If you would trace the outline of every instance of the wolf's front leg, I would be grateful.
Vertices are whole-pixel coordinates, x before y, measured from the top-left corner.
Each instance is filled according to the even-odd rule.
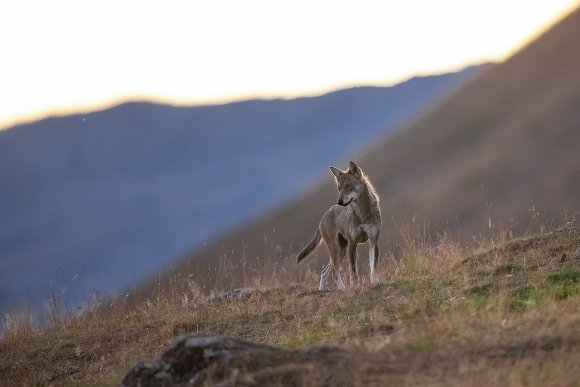
[[[372,241],[369,251],[370,276],[370,280],[372,285],[379,283],[378,275],[376,270],[377,270],[379,254],[379,249],[377,241]]]
[[[359,279],[357,271],[357,258],[356,253],[357,255],[356,248],[357,248],[356,244],[349,244],[348,247],[348,251],[347,249],[348,254],[350,274],[350,287],[352,288],[357,285],[359,284]]]

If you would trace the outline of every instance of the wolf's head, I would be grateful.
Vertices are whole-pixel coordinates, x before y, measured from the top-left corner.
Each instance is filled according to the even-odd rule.
[[[348,171],[342,171],[332,166],[329,168],[335,177],[337,184],[338,194],[337,205],[346,206],[354,200],[356,200],[364,189],[364,184],[363,175],[361,170],[356,163],[350,161]]]

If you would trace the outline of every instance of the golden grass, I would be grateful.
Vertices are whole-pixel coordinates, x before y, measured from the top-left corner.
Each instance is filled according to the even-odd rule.
[[[180,334],[188,332],[236,336],[289,349],[323,345],[342,348],[345,352],[321,370],[308,368],[308,380],[314,384],[330,372],[336,384],[367,385],[399,384],[405,385],[572,385],[578,381],[576,361],[580,353],[580,261],[573,256],[580,247],[579,231],[562,229],[545,235],[513,240],[468,252],[445,237],[432,246],[420,238],[408,238],[400,259],[389,258],[381,269],[382,283],[375,287],[362,286],[344,291],[316,292],[317,279],[313,271],[295,286],[287,287],[293,277],[291,270],[267,267],[253,283],[248,273],[248,283],[262,289],[243,300],[209,302],[203,291],[191,279],[185,291],[177,285],[129,310],[122,301],[111,302],[108,307],[41,330],[32,328],[25,318],[21,324],[15,319],[0,344],[0,385],[61,384],[116,385],[135,363],[156,357]],[[272,381],[281,380],[280,374],[304,372],[303,368],[282,365],[270,370]],[[252,380],[252,375],[239,375],[240,380]]]

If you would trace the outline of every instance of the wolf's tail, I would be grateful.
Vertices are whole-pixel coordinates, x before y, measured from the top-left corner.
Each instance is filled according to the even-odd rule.
[[[320,229],[318,228],[315,233],[314,237],[313,238],[309,243],[297,256],[297,263],[298,263],[312,253],[317,247],[320,244],[321,240],[321,236]]]

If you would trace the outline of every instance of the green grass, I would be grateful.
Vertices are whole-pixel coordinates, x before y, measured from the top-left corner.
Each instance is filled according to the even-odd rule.
[[[407,343],[406,346],[410,351],[415,352],[429,352],[434,350],[436,346],[434,339],[430,338],[426,339],[422,339],[412,340]]]
[[[280,289],[263,290],[243,300],[211,303],[194,291],[179,297],[158,297],[129,310],[120,308],[91,313],[61,325],[45,329],[11,329],[0,343],[0,385],[117,385],[129,368],[138,362],[155,358],[180,334],[191,332],[236,336],[290,350],[314,346],[328,346],[342,349],[340,361],[331,362],[323,370],[286,364],[270,369],[271,381],[308,381],[313,385],[324,384],[323,376],[330,372],[347,385],[423,384],[462,385],[574,385],[578,379],[569,371],[575,369],[580,350],[580,293],[579,289],[580,263],[573,254],[580,246],[578,232],[557,231],[550,234],[515,240],[473,252],[466,252],[451,244],[441,244],[427,251],[415,248],[399,261],[390,259],[381,271],[381,284],[374,287],[363,286],[345,291],[316,292],[316,279],[290,287],[280,283]]]
[[[497,276],[512,274],[517,273],[517,272],[522,270],[522,269],[519,265],[509,262],[508,263],[502,264],[497,267],[494,271],[494,274]]]

